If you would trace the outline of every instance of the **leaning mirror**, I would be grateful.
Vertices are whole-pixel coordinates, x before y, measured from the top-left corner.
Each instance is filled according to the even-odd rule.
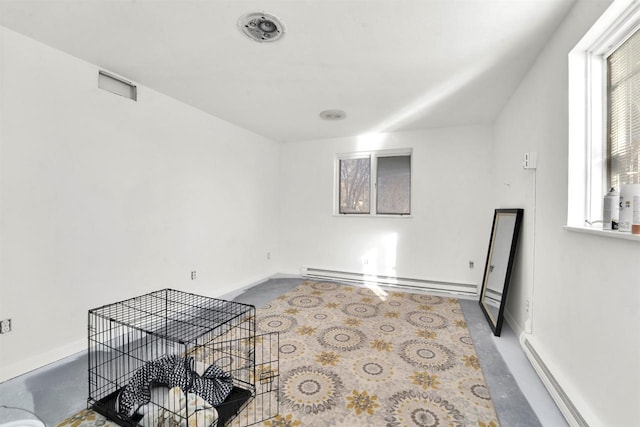
[[[480,296],[480,305],[492,329],[495,336],[500,336],[509,283],[517,246],[518,237],[524,209],[495,209],[494,217]]]

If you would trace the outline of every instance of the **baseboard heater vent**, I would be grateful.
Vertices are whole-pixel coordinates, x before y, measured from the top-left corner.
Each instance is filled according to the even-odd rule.
[[[556,379],[550,371],[529,340],[522,334],[520,341],[526,355],[530,361],[562,413],[568,422],[573,427],[589,427],[589,425],[572,402],[568,395],[564,391]]]
[[[307,267],[302,267],[301,272],[302,276],[317,279],[357,283],[374,283],[386,286],[418,290],[428,290],[477,296],[478,292],[478,287],[474,284],[470,284],[428,280],[379,275],[370,275],[363,273],[358,273],[317,268]]]

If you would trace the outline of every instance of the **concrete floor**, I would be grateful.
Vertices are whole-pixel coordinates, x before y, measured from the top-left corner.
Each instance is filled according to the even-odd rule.
[[[481,366],[502,427],[564,427],[568,425],[520,348],[518,339],[507,323],[503,324],[502,337],[494,337],[476,300],[461,298],[461,304],[466,321],[475,344]],[[85,407],[88,393],[86,353],[79,353],[16,378],[0,383],[0,424],[17,419],[41,419],[47,426],[51,427]],[[304,279],[288,277],[275,277],[255,286],[221,297],[261,307],[281,294],[297,286]]]

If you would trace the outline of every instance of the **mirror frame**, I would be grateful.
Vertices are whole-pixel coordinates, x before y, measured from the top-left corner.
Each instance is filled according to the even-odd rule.
[[[495,336],[500,336],[504,315],[504,311],[506,303],[508,290],[519,237],[524,209],[516,208],[518,209],[495,209],[494,214],[488,252],[485,267],[479,302],[481,308]],[[509,215],[515,215],[516,219],[512,236],[508,262],[502,290],[502,294],[497,319],[493,319],[493,315],[485,305],[484,300],[485,293],[488,283],[488,275],[490,268],[494,243],[494,239],[497,231],[497,226],[499,217],[506,214]]]

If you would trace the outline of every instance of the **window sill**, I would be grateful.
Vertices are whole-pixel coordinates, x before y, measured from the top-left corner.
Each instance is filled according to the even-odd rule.
[[[636,241],[640,242],[640,235],[635,235],[628,232],[624,232],[605,230],[598,228],[584,227],[568,226],[564,226],[564,229],[568,231],[583,233],[597,235],[604,237],[620,239]]]
[[[395,215],[375,214],[333,214],[334,217],[338,217],[361,218],[387,218],[406,219],[410,219],[414,217],[411,215]]]

